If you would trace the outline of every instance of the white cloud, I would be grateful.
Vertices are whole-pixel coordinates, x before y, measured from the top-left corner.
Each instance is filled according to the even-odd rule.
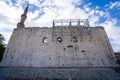
[[[2,33],[4,35],[6,42],[7,43],[9,39],[12,32],[13,28],[15,28],[17,23],[15,22],[18,21],[19,21],[20,15],[22,14],[19,14],[23,12],[22,8],[18,8],[14,6],[11,5],[11,2],[9,5],[4,2],[6,1],[0,1],[0,33]]]
[[[114,2],[110,2],[110,4],[106,4],[105,7],[109,8],[107,10],[113,9],[116,8],[120,9],[120,2],[118,1]]]
[[[90,21],[90,25],[92,26],[101,25],[105,27],[105,31],[106,30],[108,35],[113,41],[110,42],[113,44],[115,44],[115,46],[113,46],[115,51],[120,51],[120,49],[117,48],[120,47],[120,36],[117,34],[120,34],[120,28],[116,26],[116,20],[110,18],[109,12],[105,12],[101,10],[100,9],[97,5],[94,9],[90,8],[90,5],[92,5],[92,3],[85,4],[83,7],[84,8],[77,7],[78,5],[82,5],[82,1],[80,0],[46,0],[16,0],[16,4],[15,2],[13,7],[13,2],[12,4],[11,0],[5,0],[9,2],[9,4],[5,3],[5,1],[0,1],[0,23],[1,21],[0,28],[0,33],[1,33],[5,36],[6,42],[7,43],[9,39],[10,34],[12,33],[13,28],[16,28],[16,24],[20,21],[20,17],[23,12],[24,8],[23,10],[22,5],[28,4],[27,3],[27,2],[35,6],[39,7],[39,9],[35,9],[35,11],[33,12],[28,12],[27,17],[28,15],[27,21],[26,19],[25,25],[31,27],[37,27],[35,26],[41,27],[52,26],[52,20],[55,19],[84,19],[88,18]],[[100,19],[101,16],[106,17],[107,20],[103,23],[98,23]],[[114,4],[110,3],[112,9],[117,3]],[[40,17],[40,13],[43,12],[43,13]],[[31,7],[32,6],[28,7],[31,8]]]
[[[103,26],[105,28],[105,32],[106,31],[108,36],[110,40],[110,42],[112,45],[114,51],[120,51],[120,34],[119,36],[120,32],[120,26],[116,26],[117,20],[115,19],[110,19],[106,20],[104,23],[100,24],[97,24]]]
[[[120,2],[118,1],[114,2],[111,2],[110,5],[110,9],[113,9],[115,7],[120,7]]]

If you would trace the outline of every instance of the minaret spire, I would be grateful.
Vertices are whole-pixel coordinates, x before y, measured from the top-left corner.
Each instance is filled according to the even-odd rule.
[[[26,11],[27,13],[29,5],[29,3],[24,11]]]
[[[17,25],[17,28],[24,28],[25,27],[24,23],[27,18],[27,15],[29,4],[28,4],[24,11],[24,12],[21,16],[21,20],[20,21]]]

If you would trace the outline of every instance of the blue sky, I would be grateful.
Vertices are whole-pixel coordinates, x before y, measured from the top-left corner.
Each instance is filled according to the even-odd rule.
[[[90,24],[92,27],[99,26],[103,26],[105,29],[109,38],[110,42],[112,45],[114,51],[120,51],[120,1],[118,0],[0,0],[0,33],[2,33],[5,37],[5,43],[8,43],[10,37],[14,28],[16,28],[16,24],[20,21],[20,17],[24,10],[27,4],[30,4],[29,11],[27,15],[28,16],[26,21],[25,22],[25,26],[28,27],[51,27],[52,25],[52,20],[55,19],[89,19],[90,23]]]

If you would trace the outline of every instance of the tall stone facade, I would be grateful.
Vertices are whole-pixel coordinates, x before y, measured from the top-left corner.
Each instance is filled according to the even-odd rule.
[[[44,28],[34,27],[32,28],[14,29],[13,35],[12,35],[7,48],[3,59],[2,62],[4,66],[19,67],[108,67],[117,66],[117,65],[114,58],[115,57],[113,53],[112,49],[107,36],[103,27],[90,27],[91,29],[91,35],[93,36],[88,35],[85,31],[88,29],[85,27],[83,27],[83,31],[84,31],[82,35],[82,39],[81,41],[81,36],[77,33],[79,33],[79,31],[77,27],[72,27],[74,34],[75,37],[72,37],[73,40],[71,42],[71,36],[69,27],[57,27],[57,28],[56,32],[59,32],[59,34],[56,33],[56,35],[57,36],[52,36],[53,30],[53,28]],[[62,32],[60,31],[62,28]],[[58,41],[61,40],[61,42]],[[91,37],[91,41],[90,39]]]
[[[11,79],[9,80],[18,79],[22,79],[43,80],[47,80],[45,79],[52,80],[56,79],[61,80],[84,80],[88,79],[95,80],[99,79],[106,80],[115,80],[120,79],[120,74],[119,70],[120,70],[119,66],[116,61],[114,54],[105,31],[103,27],[81,27],[82,31],[82,34],[79,34],[79,28],[74,26],[70,29],[69,27],[59,27],[61,26],[54,28],[48,28],[46,27],[42,28],[38,27],[18,28],[14,29],[13,33],[11,37],[6,50],[2,61],[0,64],[0,79],[2,80]],[[90,28],[90,34],[87,33]]]

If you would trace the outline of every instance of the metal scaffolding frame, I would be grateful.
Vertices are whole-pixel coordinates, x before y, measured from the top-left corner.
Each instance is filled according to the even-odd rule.
[[[82,39],[82,35],[83,33],[87,33],[90,37],[89,41],[93,40],[92,39],[91,29],[89,23],[88,19],[55,19],[53,20],[53,24],[52,37],[53,42],[54,40],[54,36],[61,36],[62,38],[63,34],[63,27],[69,27],[70,30],[71,42],[73,37],[74,37],[73,33],[74,35],[73,31],[73,27],[77,27],[79,32],[80,33],[78,33],[81,39],[80,38],[80,42]],[[58,28],[60,31],[61,32],[56,32],[57,30]]]

